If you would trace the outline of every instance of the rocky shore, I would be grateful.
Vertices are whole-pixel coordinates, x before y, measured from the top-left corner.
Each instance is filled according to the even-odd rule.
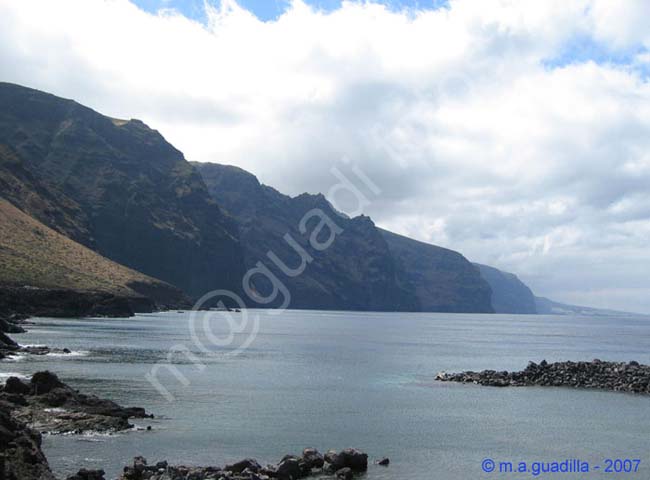
[[[49,372],[37,372],[28,384],[15,377],[10,377],[4,386],[0,386],[0,465],[7,480],[54,480],[47,461],[41,449],[41,434],[46,432],[50,434],[117,431],[133,428],[128,419],[149,417],[143,408],[124,408],[114,402],[78,392],[59,380],[57,376]],[[81,475],[78,480],[95,480],[103,477]]]
[[[25,331],[19,323],[22,319],[11,317],[0,317],[0,360],[10,356],[18,352],[22,347],[10,337],[6,334],[11,333],[13,334],[18,333],[24,333]]]
[[[11,316],[7,318],[0,317],[0,360],[22,353],[34,355],[46,355],[51,353],[68,354],[72,352],[68,349],[64,348],[52,348],[45,346],[21,346],[6,334],[10,333],[13,334],[26,332],[22,325],[26,322],[21,316]]]
[[[156,303],[145,297],[130,297],[117,295],[105,292],[64,289],[41,288],[33,287],[0,285],[0,307],[3,312],[20,315],[74,318],[88,316],[132,317],[135,312],[151,312],[157,309]]]
[[[116,432],[134,427],[129,422],[129,418],[152,418],[141,408],[125,408],[112,401],[81,393],[60,381],[55,374],[46,371],[34,374],[28,384],[15,377],[10,377],[0,389],[0,401],[11,410],[12,417],[43,433],[56,434],[94,432]]]
[[[460,373],[438,373],[436,381],[470,383],[495,387],[546,386],[597,389],[636,393],[650,395],[650,366],[640,364],[634,361],[628,362],[607,362],[596,359],[590,362],[563,362],[549,363],[544,360],[538,364],[530,362],[525,370],[516,372],[487,370],[480,372],[469,371]]]
[[[217,479],[240,480],[266,480],[270,479],[287,480],[295,480],[317,475],[321,477],[327,476],[340,480],[349,480],[368,470],[368,455],[356,449],[346,449],[339,452],[331,450],[324,454],[313,448],[305,448],[300,456],[286,455],[278,464],[263,466],[253,459],[247,459],[222,467],[201,467],[171,466],[165,461],[149,465],[143,457],[136,457],[132,465],[125,467],[120,480],[179,480],[183,479],[202,480]],[[389,463],[388,459],[381,459],[377,463],[386,467]]]
[[[112,432],[132,428],[129,418],[150,418],[142,408],[124,408],[114,402],[78,392],[59,380],[55,374],[48,372],[37,372],[28,383],[11,376],[4,386],[0,386],[0,467],[5,475],[0,478],[10,480],[56,480],[41,449],[42,433],[54,434],[94,432]],[[312,476],[329,477],[338,480],[349,480],[368,470],[368,455],[356,449],[346,449],[339,452],[331,450],[324,454],[313,448],[305,448],[301,455],[286,455],[276,464],[263,466],[254,459],[246,459],[221,467],[170,466],[166,460],[149,465],[143,457],[136,457],[131,465],[124,467],[120,480],[266,480],[270,479],[295,480]],[[105,480],[104,471],[83,469],[66,480]],[[379,465],[388,466],[390,462],[386,457],[374,462]]]

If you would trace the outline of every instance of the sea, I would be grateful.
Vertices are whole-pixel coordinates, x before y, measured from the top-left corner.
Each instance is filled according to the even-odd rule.
[[[0,381],[12,375],[28,377],[36,371],[51,370],[72,387],[127,405],[143,407],[156,418],[134,421],[134,429],[119,434],[44,435],[43,446],[54,472],[63,479],[83,467],[105,469],[108,479],[116,478],[137,454],[152,463],[165,460],[172,464],[221,466],[245,458],[256,458],[261,464],[276,463],[286,454],[299,454],[306,446],[326,450],[353,447],[368,453],[372,465],[362,478],[372,480],[405,478],[426,480],[517,479],[650,478],[650,397],[625,393],[565,388],[499,388],[434,381],[437,373],[470,370],[521,370],[531,361],[632,361],[650,364],[650,319],[634,316],[473,315],[469,314],[246,310],[239,312],[168,312],[138,315],[132,318],[34,319],[28,333],[14,336],[22,344],[71,349],[72,353],[19,357],[0,363]],[[576,463],[589,468],[589,474],[559,470]],[[391,459],[388,468],[372,464],[383,456]]]

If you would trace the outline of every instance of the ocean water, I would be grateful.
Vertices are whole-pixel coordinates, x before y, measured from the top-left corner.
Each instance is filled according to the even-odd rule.
[[[102,468],[114,479],[136,454],[152,461],[200,465],[220,465],[249,456],[263,463],[278,462],[286,453],[297,453],[310,445],[322,451],[354,447],[367,451],[371,459],[389,456],[391,467],[372,466],[364,478],[371,480],[402,478],[457,480],[491,478],[650,478],[650,398],[629,394],[556,388],[497,388],[435,382],[434,377],[440,371],[524,369],[528,361],[603,360],[650,362],[650,320],[634,317],[603,318],[536,316],[373,313],[300,311],[275,312],[255,310],[237,314],[214,313],[206,319],[179,312],[142,315],[127,319],[37,319],[28,333],[15,336],[22,343],[71,348],[73,356],[22,357],[10,362],[0,362],[0,380],[10,374],[26,375],[49,368],[71,385],[129,406],[143,406],[157,418],[136,422],[139,427],[152,426],[152,431],[137,430],[115,435],[45,436],[44,449],[56,473],[63,477],[81,467]],[[549,462],[576,459],[589,463],[593,473],[522,474],[484,473],[481,463],[488,458],[498,462]],[[605,459],[640,459],[638,472],[613,474],[593,470],[593,466],[605,467]],[[171,348],[192,353],[172,355],[176,372],[155,366],[166,362]],[[146,379],[152,372],[167,392],[167,398]]]

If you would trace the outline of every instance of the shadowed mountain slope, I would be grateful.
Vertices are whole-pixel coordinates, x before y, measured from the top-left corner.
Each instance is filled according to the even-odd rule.
[[[291,294],[291,307],[361,310],[473,312],[492,312],[489,287],[481,278],[477,270],[459,253],[418,242],[381,230],[366,216],[348,218],[337,213],[322,195],[303,194],[292,198],[260,183],[255,176],[237,167],[204,163],[193,163],[202,174],[210,191],[221,206],[238,220],[247,266],[252,268],[259,260],[271,268],[286,285]],[[303,216],[313,208],[322,209],[343,231],[330,247],[321,253],[309,248],[306,236],[297,230]],[[288,278],[275,268],[266,253],[273,252],[289,266],[296,267],[301,258],[283,237],[288,232],[314,259],[300,276]]]
[[[292,198],[260,183],[254,175],[236,167],[203,163],[193,163],[203,176],[209,189],[219,204],[238,220],[246,264],[250,269],[260,260],[284,283],[291,294],[291,308],[393,311],[397,310],[410,311],[419,309],[414,295],[397,284],[394,261],[382,236],[368,217],[347,218],[336,212],[322,195],[305,194]],[[303,216],[314,209],[319,209],[343,231],[325,251],[315,251],[309,244],[309,235],[319,219],[313,219],[308,225],[307,234],[302,234],[298,229]],[[283,237],[288,233],[314,259],[301,274],[292,278],[284,274],[268,256],[267,252],[272,252],[289,267],[297,268],[301,260],[299,253]],[[261,278],[256,278],[255,287],[265,295],[271,286]],[[282,301],[280,297],[272,306]]]
[[[175,285],[196,296],[216,288],[227,288],[238,291],[243,271],[243,259],[235,222],[221,211],[209,193],[199,173],[156,131],[137,120],[124,121],[112,119],[72,101],[13,84],[0,83],[0,185],[2,196],[27,213],[57,231],[117,262]]]

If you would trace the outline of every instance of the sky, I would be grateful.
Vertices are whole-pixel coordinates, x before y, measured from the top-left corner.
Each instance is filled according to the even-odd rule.
[[[365,211],[378,225],[412,237],[460,251],[471,260],[517,273],[538,294],[569,303],[650,313],[650,28],[650,2],[643,0],[576,0],[350,1],[177,0],[0,0],[0,80],[22,84],[76,100],[112,117],[141,119],[164,135],[191,160],[233,164],[255,173],[261,181],[289,194],[327,192],[334,183],[331,167],[356,166],[380,188]]]

